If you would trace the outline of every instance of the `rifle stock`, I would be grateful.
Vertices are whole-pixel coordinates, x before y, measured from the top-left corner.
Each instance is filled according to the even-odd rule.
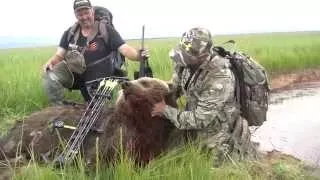
[[[151,67],[149,65],[148,61],[148,57],[143,57],[143,59],[141,59],[139,68],[139,72],[134,72],[134,79],[137,79],[143,77],[153,77],[153,73]],[[142,32],[141,47],[141,51],[145,50],[144,49],[144,37],[145,27],[143,24],[142,28]],[[140,51],[139,53],[141,53]]]

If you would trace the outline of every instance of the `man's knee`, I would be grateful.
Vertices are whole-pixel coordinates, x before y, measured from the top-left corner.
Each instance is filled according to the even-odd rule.
[[[47,95],[50,102],[53,103],[58,103],[62,101],[63,101],[63,92],[64,88],[60,82],[56,79],[54,77],[50,77],[49,73],[45,73],[42,78],[43,78],[43,87]]]

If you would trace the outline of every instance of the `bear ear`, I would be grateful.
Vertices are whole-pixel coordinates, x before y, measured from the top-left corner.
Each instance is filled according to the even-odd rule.
[[[173,87],[173,83],[170,81],[168,81],[166,82],[169,88],[169,91],[171,91]]]
[[[173,107],[178,107],[176,100],[177,100],[176,97],[176,92],[170,89],[169,92],[168,91],[165,95],[165,100],[166,104],[167,104]]]

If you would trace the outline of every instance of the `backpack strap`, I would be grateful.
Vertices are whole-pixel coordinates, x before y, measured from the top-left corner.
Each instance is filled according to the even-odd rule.
[[[106,44],[107,44],[109,36],[108,37],[107,27],[108,21],[103,19],[99,21],[95,21],[94,27],[94,31],[91,36],[88,37],[87,40],[89,42],[94,39],[94,37],[98,35],[98,37],[103,39],[105,43]],[[70,30],[69,30],[67,39],[69,43],[73,38],[74,42],[75,43],[76,43],[80,35],[80,27],[79,23],[76,23],[72,26],[71,26]]]
[[[76,22],[69,30],[67,38],[68,43],[70,43],[73,38],[73,43],[76,44],[79,38],[80,34],[80,26],[78,22]],[[87,46],[85,46],[81,52],[81,54],[85,54],[84,53],[87,48]]]
[[[107,27],[106,27],[108,23],[108,21],[103,19],[97,22],[99,22],[98,24],[98,28],[99,32],[100,32],[98,36],[104,40],[105,44],[109,43],[108,42],[109,35],[108,34]]]
[[[240,82],[241,78],[242,78],[244,77],[240,77],[238,73],[241,73],[237,71],[240,71],[234,68],[236,67],[232,66],[230,67],[232,68],[230,68],[235,79],[235,84],[234,89],[235,87],[234,96],[236,100],[237,105],[241,108],[242,107],[241,104],[243,101],[244,96],[241,96],[241,91],[243,91],[245,87],[244,87],[242,82]]]
[[[69,44],[70,42],[72,39],[72,38],[76,40],[78,40],[79,36],[79,34],[77,34],[77,39],[75,36],[77,32],[80,32],[76,30],[78,30],[80,26],[78,22],[77,22],[72,26],[71,26],[68,32],[67,40]],[[75,42],[76,44],[76,41]]]
[[[102,19],[97,22],[100,22],[99,25],[99,33],[98,37],[103,39],[105,43],[106,46],[108,44],[109,34],[107,29],[107,25],[109,25],[113,28],[114,27],[112,23],[111,23],[112,21],[109,21],[105,19]],[[124,70],[127,71],[127,65],[128,67],[126,60],[125,62],[125,58],[122,54],[121,55],[119,51],[117,51],[116,57],[119,61],[119,59],[123,59]],[[111,16],[111,20],[112,20],[112,14]]]
[[[78,40],[80,35],[80,27],[79,23],[75,23],[70,29],[67,38],[69,44],[72,40],[72,38],[75,44]],[[100,30],[100,25],[99,21],[95,21],[94,26],[93,32],[87,37],[87,41],[86,45],[81,52],[83,55],[84,53],[84,52],[87,48],[89,42],[91,41],[96,37]]]
[[[87,38],[87,43],[88,43],[94,39],[98,34],[100,30],[100,22],[99,21],[95,21],[93,27],[94,25],[93,31]]]

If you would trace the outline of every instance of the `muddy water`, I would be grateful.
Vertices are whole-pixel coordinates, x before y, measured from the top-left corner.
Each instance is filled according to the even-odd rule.
[[[311,83],[307,84],[299,85],[299,88],[294,90],[289,90],[278,93],[271,94],[269,109],[267,115],[267,121],[260,127],[253,130],[252,140],[260,143],[260,150],[265,151],[277,150],[294,156],[309,163],[320,166],[320,83]]]

